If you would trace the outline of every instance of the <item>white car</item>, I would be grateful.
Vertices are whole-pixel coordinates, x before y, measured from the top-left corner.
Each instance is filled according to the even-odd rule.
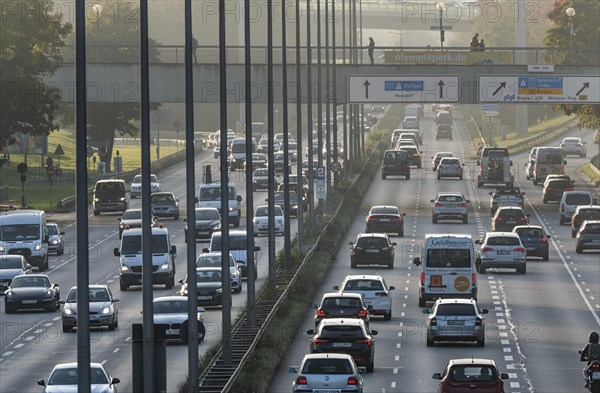
[[[43,379],[38,380],[37,384],[44,387],[43,393],[50,393],[77,392],[78,383],[77,374],[77,363],[64,363],[56,365],[50,374],[47,381]],[[90,363],[90,375],[91,379],[92,393],[117,393],[116,385],[121,381],[117,378],[111,378],[101,363]]]
[[[512,268],[516,269],[517,273],[526,274],[526,260],[527,254],[518,234],[513,232],[488,232],[482,242],[476,239],[475,244],[480,244],[480,248],[479,252],[480,262],[478,267],[479,273],[485,273],[488,268]]]
[[[451,152],[437,152],[434,156],[430,157],[432,158],[432,170],[435,171],[437,170],[437,167],[441,159],[445,157],[454,157],[454,154]]]
[[[580,157],[586,157],[586,151],[585,142],[579,137],[568,137],[563,139],[560,145],[562,152],[563,156],[572,155],[577,155]]]
[[[358,293],[362,295],[364,303],[368,308],[370,315],[383,315],[385,321],[391,320],[392,314],[392,295],[390,291],[394,290],[395,286],[388,286],[382,276],[378,275],[347,275],[341,285],[332,288],[341,292]]]
[[[136,175],[133,179],[130,188],[130,198],[133,199],[137,197],[137,196],[141,196],[142,188],[142,179],[141,175]],[[156,175],[151,173],[150,177],[151,183],[151,193],[158,192],[162,191],[159,183]]]
[[[253,221],[255,235],[264,234],[269,234],[269,220],[268,205],[261,205],[256,208]],[[278,205],[274,205],[274,230],[275,234],[279,234],[284,235],[284,214],[282,208]]]
[[[153,321],[156,326],[158,324],[166,326],[165,334],[166,340],[175,340],[180,341],[184,344],[187,344],[189,339],[187,326],[188,318],[188,296],[164,296],[153,299]],[[206,310],[201,307],[197,307],[198,333],[198,343],[202,342],[205,337],[205,327],[203,323],[203,314]]]
[[[446,177],[458,177],[461,181],[463,178],[463,165],[458,158],[454,157],[443,157],[440,161],[437,167],[437,179],[439,180]]]

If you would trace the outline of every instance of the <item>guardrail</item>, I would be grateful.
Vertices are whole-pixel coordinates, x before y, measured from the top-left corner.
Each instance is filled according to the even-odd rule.
[[[505,147],[509,150],[509,154],[516,150],[518,147],[518,151],[522,151],[533,145],[538,141],[544,140],[549,136],[556,132],[556,131],[565,127],[573,127],[578,121],[577,117],[566,122],[561,125],[553,127],[541,133],[535,135],[527,139],[515,144]]]

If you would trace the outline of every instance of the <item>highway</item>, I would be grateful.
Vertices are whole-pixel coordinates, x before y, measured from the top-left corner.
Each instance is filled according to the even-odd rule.
[[[77,332],[63,333],[60,312],[20,312],[16,314],[5,314],[3,300],[0,306],[0,391],[4,393],[13,392],[21,393],[42,391],[35,381],[46,378],[57,363],[77,361]],[[106,284],[120,300],[117,304],[119,309],[119,327],[112,331],[103,328],[90,330],[91,352],[91,361],[104,363],[110,375],[120,379],[119,392],[132,392],[131,367],[132,362],[131,323],[142,323],[142,287],[133,287],[124,292],[119,289],[118,260],[113,255],[113,249],[118,246],[118,227],[119,213],[105,213],[95,217],[90,210],[89,217],[90,260],[90,284]],[[69,289],[76,284],[76,272],[75,243],[77,227],[74,213],[55,215],[65,233],[65,253],[61,256],[50,256],[50,269],[46,272],[52,281],[60,285],[62,300],[66,297]],[[184,240],[184,222],[161,218],[158,222],[168,228],[172,243],[177,247],[176,270],[176,287],[167,291],[162,285],[154,287],[154,297],[174,294],[180,287],[178,280],[186,275],[187,246]],[[177,386],[187,375],[187,345],[167,344],[168,392],[177,392]],[[179,199],[181,218],[185,218],[185,164],[182,163],[159,174],[162,190],[174,192]],[[198,353],[201,358],[207,349],[221,339],[221,308],[209,308],[204,315],[204,322],[207,330],[206,340],[198,346]],[[259,237],[254,241],[262,248],[258,255],[258,277],[256,288],[260,288],[268,275],[268,237]],[[196,182],[198,187],[202,178],[202,165],[212,162],[213,168],[218,167],[218,160],[213,160],[211,148],[196,156]],[[245,178],[239,170],[230,174],[230,180],[236,184],[238,193],[244,197],[242,204],[243,214],[240,229],[245,228]],[[242,293],[232,295],[232,321],[246,303],[247,295],[246,284],[244,280]],[[254,193],[254,205],[265,204],[267,190]],[[296,235],[297,222],[295,218],[291,220],[291,237]],[[283,237],[279,236],[275,239],[277,251],[283,247]],[[132,199],[129,208],[140,207],[141,199]],[[197,243],[197,256],[206,244]],[[213,180],[220,175],[213,170]],[[54,219],[50,214],[49,221]]]
[[[525,179],[523,168],[528,152],[513,155],[516,185],[526,192],[526,213],[531,213],[531,224],[541,224],[552,235],[549,261],[529,259],[526,275],[515,274],[514,270],[490,270],[485,274],[479,274],[479,306],[491,310],[486,317],[486,345],[482,348],[466,343],[438,343],[433,347],[426,347],[425,317],[418,305],[418,289],[419,269],[412,266],[412,257],[420,255],[420,247],[426,233],[467,233],[479,240],[490,227],[490,204],[488,192],[493,190],[492,186],[476,189],[477,165],[469,157],[472,149],[461,113],[455,114],[454,122],[455,136],[453,141],[435,141],[434,124],[430,117],[420,123],[424,135],[424,168],[415,170],[409,182],[399,178],[383,180],[377,175],[363,201],[345,241],[354,241],[357,234],[364,231],[364,213],[373,205],[389,204],[398,206],[405,213],[405,237],[391,237],[397,243],[394,270],[370,268],[350,269],[349,246],[342,247],[313,304],[319,303],[322,293],[329,292],[348,274],[381,274],[389,285],[394,285],[392,321],[385,322],[380,318],[371,319],[371,328],[380,332],[375,338],[375,372],[364,375],[366,392],[417,392],[430,393],[438,390],[438,381],[432,379],[432,373],[442,372],[450,358],[476,357],[494,359],[501,371],[510,374],[504,385],[507,393],[539,392],[550,393],[565,393],[584,390],[578,351],[586,343],[589,332],[600,329],[600,268],[598,252],[575,253],[575,240],[571,238],[569,226],[559,226],[556,203],[542,204],[540,187]],[[290,392],[294,375],[287,372],[289,366],[298,365],[309,350],[309,336],[304,332],[314,326],[314,310],[307,310],[305,322],[298,332],[269,389],[271,393]],[[440,191],[463,192],[471,202],[469,224],[446,222],[432,224],[430,200]],[[464,180],[436,180],[429,158],[437,151],[453,151],[458,157],[466,159],[468,174]],[[568,157],[567,171],[575,180],[575,190],[589,188],[574,171],[586,160]],[[590,149],[594,149],[590,134],[572,133],[584,137]],[[559,140],[546,145],[558,145]]]

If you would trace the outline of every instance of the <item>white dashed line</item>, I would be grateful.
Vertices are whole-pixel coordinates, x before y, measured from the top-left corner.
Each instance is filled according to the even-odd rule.
[[[120,349],[118,346],[113,352],[113,353],[117,353]]]
[[[391,388],[396,388],[396,382],[391,382]]]
[[[36,337],[34,336],[29,336],[24,339],[26,341],[30,341],[34,339]]]
[[[24,345],[25,347],[25,343],[18,343],[20,344],[16,344],[14,347],[14,349],[19,349],[23,347]]]
[[[399,361],[400,360],[400,356],[395,356],[395,361]]]
[[[9,356],[15,352],[13,351],[8,351],[4,353],[1,355],[5,357],[8,356]]]

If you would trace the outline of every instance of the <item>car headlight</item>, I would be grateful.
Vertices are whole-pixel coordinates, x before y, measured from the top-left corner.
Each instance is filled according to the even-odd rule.
[[[279,225],[283,225],[283,219],[278,219],[277,222]]]
[[[52,297],[54,296],[54,292],[50,289],[49,289],[45,291],[44,294],[47,297]]]
[[[220,230],[221,228],[221,224],[219,223],[215,225],[212,227],[214,230]]]
[[[123,264],[122,266],[121,264],[121,272],[129,272],[131,269],[130,270],[129,266]]]
[[[187,296],[188,294],[188,292],[187,288],[185,289],[183,289],[182,292],[184,296]]]
[[[291,207],[293,208],[291,209],[297,209],[298,207],[298,205],[297,204],[293,204]]]
[[[99,202],[101,200],[98,198],[94,198],[95,203],[96,202]]]
[[[126,200],[126,199],[127,198],[124,197],[120,198],[120,202],[121,200],[122,202]]]
[[[222,293],[222,288],[220,288],[216,290],[216,293]]]
[[[111,313],[110,307],[106,306],[101,309],[99,313],[102,315],[107,315]]]
[[[254,225],[258,225],[259,223],[257,219],[254,219],[253,221]]]
[[[58,244],[58,240],[53,240],[52,243],[54,245]]]
[[[239,276],[239,272],[238,271],[234,271],[236,272],[231,273],[230,277],[233,279],[238,277]]]
[[[168,271],[170,268],[170,266],[168,262],[163,263],[160,267],[160,270],[164,271]]]
[[[7,291],[5,294],[6,297],[10,299],[14,298],[15,295],[14,292],[10,291]]]
[[[236,210],[236,208],[234,207],[229,207],[229,211],[231,212]]]
[[[36,244],[33,249],[36,251],[39,251],[41,248],[41,244]]]
[[[63,311],[64,314],[67,315],[71,315],[75,314],[73,310],[69,308],[64,308]]]

